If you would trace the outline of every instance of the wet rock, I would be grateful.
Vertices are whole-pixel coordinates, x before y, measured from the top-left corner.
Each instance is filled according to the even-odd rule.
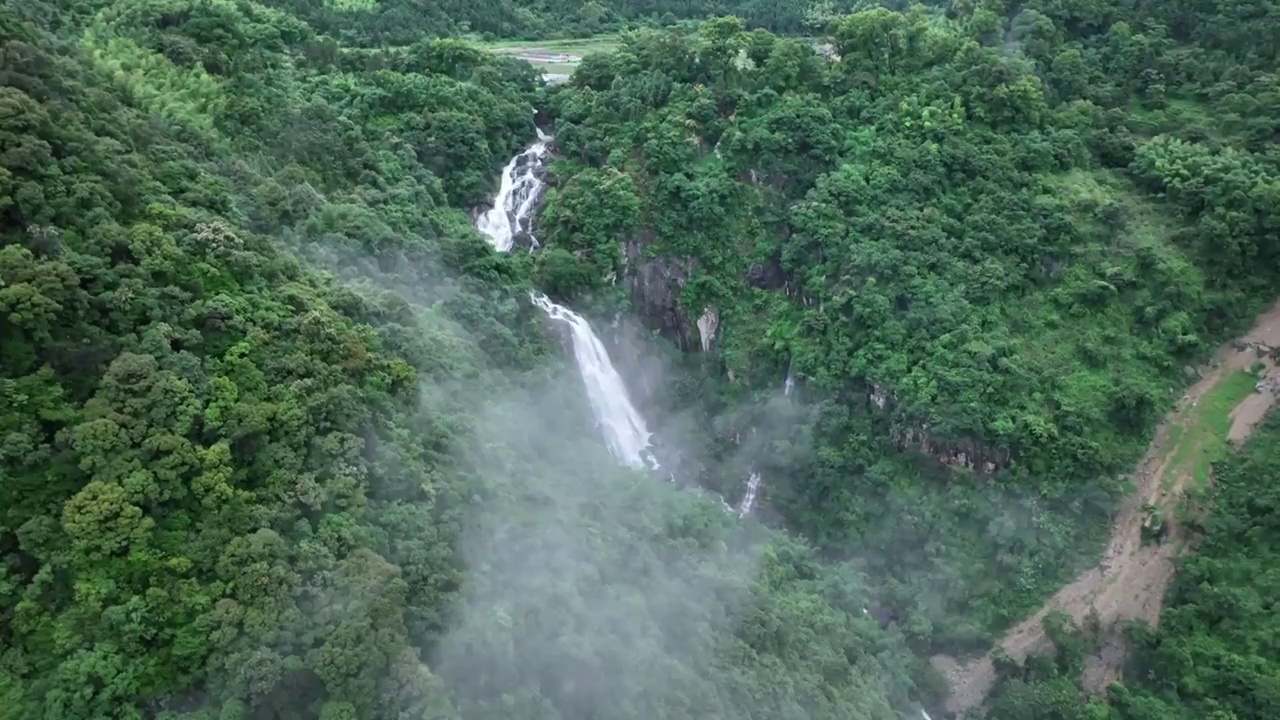
[[[625,265],[625,281],[634,307],[646,326],[672,341],[684,352],[701,349],[700,335],[693,321],[679,303],[679,296],[697,264],[693,258],[645,257],[644,249],[652,242],[651,230],[646,228],[627,240],[622,248]]]
[[[516,247],[528,250],[533,250],[538,249],[540,245],[534,236],[526,230],[519,230],[513,236],[513,247]]]
[[[747,283],[754,288],[769,290],[774,290],[784,286],[787,279],[779,258],[774,258],[763,264],[754,264],[747,270]]]

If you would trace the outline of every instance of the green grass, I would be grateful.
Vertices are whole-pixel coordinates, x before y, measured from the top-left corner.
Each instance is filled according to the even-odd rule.
[[[584,38],[533,41],[513,39],[506,39],[486,42],[473,37],[468,39],[479,47],[491,50],[509,50],[514,49],[583,55],[593,52],[606,52],[614,49],[621,43],[618,34],[608,34]]]
[[[614,34],[590,37],[539,41],[511,40],[484,41],[473,37],[467,39],[481,49],[496,53],[521,57],[529,53],[563,54],[572,56],[576,59],[569,62],[550,62],[535,58],[523,57],[536,68],[548,72],[571,74],[577,66],[577,59],[595,53],[611,52],[620,45],[620,37]]]
[[[1192,473],[1196,487],[1203,487],[1208,481],[1211,464],[1223,458],[1228,450],[1228,436],[1232,422],[1230,416],[1233,409],[1254,392],[1257,376],[1245,370],[1238,370],[1220,381],[1201,398],[1196,407],[1196,411],[1186,424],[1171,431],[1171,445],[1176,443],[1170,467],[1166,470],[1165,477],[1171,479],[1185,472]]]

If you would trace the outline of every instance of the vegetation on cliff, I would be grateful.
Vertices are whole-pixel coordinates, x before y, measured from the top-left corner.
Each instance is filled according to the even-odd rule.
[[[597,441],[576,379],[526,300],[534,265],[528,255],[496,255],[471,227],[466,207],[482,200],[504,160],[533,136],[534,75],[528,66],[447,40],[349,57],[291,13],[246,0],[78,3],[75,7],[33,1],[0,9],[0,157],[0,718],[86,719],[655,717],[890,718],[910,704],[919,667],[898,638],[865,615],[860,575],[831,572],[803,545],[727,518],[718,506],[617,466]]]
[[[627,37],[618,52],[584,60],[572,81],[550,94],[561,157],[540,236],[550,248],[572,251],[592,272],[566,267],[557,290],[581,301],[632,289],[632,305],[646,310],[653,291],[622,282],[659,262],[676,306],[649,314],[653,326],[689,348],[700,344],[694,321],[710,311],[719,319],[715,349],[689,371],[699,390],[665,400],[686,412],[705,413],[704,484],[736,492],[745,478],[741,438],[757,427],[765,436],[744,453],[767,478],[768,505],[829,553],[872,571],[881,605],[921,651],[965,652],[989,647],[993,632],[1022,617],[1085,561],[1154,424],[1207,350],[1243,327],[1273,294],[1278,266],[1275,211],[1280,198],[1273,134],[1276,74],[1262,20],[1205,17],[1186,25],[1180,9],[1158,4],[982,3],[954,3],[947,12],[870,10],[840,19],[832,28],[835,58],[825,58],[810,45],[719,18],[692,32],[643,33]],[[790,371],[803,386],[807,418],[770,429],[768,406]]]
[[[469,718],[897,718],[939,698],[939,679],[919,658],[932,649],[979,650],[1085,559],[1146,433],[1203,350],[1245,322],[1276,282],[1277,88],[1268,1],[1218,6],[1178,3],[981,2],[834,17],[853,4],[159,0],[27,1],[0,6],[0,645],[0,719]],[[535,285],[583,307],[669,310],[655,327],[689,350],[708,310],[719,324],[709,353],[692,353],[648,403],[662,435],[678,430],[688,476],[733,495],[755,467],[766,476],[764,505],[792,535],[726,517],[718,505],[619,466],[598,446],[577,381],[525,297]],[[1270,660],[1252,626],[1220,627],[1264,609],[1239,579],[1259,562],[1239,547],[1267,527],[1257,483],[1269,476],[1266,450],[1228,470],[1223,512],[1254,525],[1223,525],[1186,581],[1238,588],[1210,597],[1181,585],[1178,618],[1144,642],[1139,661],[1180,685],[1140,684],[1103,711],[1248,718],[1249,677],[1263,687]],[[485,200],[504,161],[532,138],[535,106],[555,123],[559,158],[539,230],[543,253],[495,254],[471,227],[469,209]],[[617,53],[587,58],[567,86],[543,89],[529,65],[438,36],[475,32],[538,37],[723,13],[748,17],[625,35]],[[833,19],[834,60],[803,40],[770,34]],[[790,369],[800,385],[785,413],[774,402]],[[630,282],[658,264],[655,284]],[[1183,661],[1213,657],[1213,671]]]

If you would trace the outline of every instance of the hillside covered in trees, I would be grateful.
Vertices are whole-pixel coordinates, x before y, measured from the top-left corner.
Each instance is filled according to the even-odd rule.
[[[839,61],[825,59],[805,42],[746,29],[735,19],[712,20],[696,34],[652,33],[631,37],[616,54],[587,58],[572,81],[549,96],[561,156],[539,236],[563,277],[552,277],[555,292],[580,304],[622,294],[655,329],[687,349],[701,350],[700,318],[716,317],[714,348],[691,363],[689,386],[655,402],[672,412],[701,414],[703,484],[734,493],[746,477],[742,454],[768,478],[769,507],[833,557],[855,562],[875,575],[879,603],[922,652],[978,651],[1078,570],[1161,416],[1209,350],[1248,325],[1259,308],[1274,301],[1278,267],[1275,58],[1262,25],[1207,17],[1189,26],[1165,5],[1096,8],[1028,3],[1015,8],[988,2],[946,12],[870,10],[838,21],[832,38]],[[791,373],[808,401],[805,418],[766,430],[771,398]],[[751,448],[736,440],[759,427]]]
[[[1276,297],[1279,97],[1273,3],[953,2],[946,8],[750,2],[304,2],[300,0],[24,0],[0,10],[0,719],[737,718],[890,720],[937,708],[946,688],[926,656],[979,651],[1088,561],[1153,425],[1207,351]],[[1264,638],[1265,561],[1274,428],[1225,470],[1201,556],[1190,562],[1161,631],[1141,636],[1139,681],[1106,704],[1076,702],[1068,628],[1060,656],[1006,671],[992,709],[1000,718],[1117,718],[1274,716],[1275,653]],[[527,296],[535,287],[598,317],[633,316],[653,330],[666,373],[641,399],[661,438],[678,438],[680,472],[733,499],[754,467],[766,477],[761,523],[616,463],[599,443],[573,365]],[[556,138],[536,253],[496,254],[471,225],[507,160],[535,137],[535,113]],[[727,14],[743,16],[625,35],[617,53],[586,58],[570,83],[547,89],[528,65],[445,37],[469,32],[535,38]],[[785,34],[829,30],[835,57]],[[776,402],[787,377],[797,388],[785,411]]]
[[[909,2],[882,3],[877,0],[764,0],[486,0],[477,3],[458,0],[280,0],[271,4],[284,7],[322,33],[354,46],[407,45],[427,37],[441,37],[472,33],[491,37],[529,39],[578,36],[642,27],[669,26],[685,21],[724,15],[742,16],[749,25],[784,33],[800,33],[821,30],[825,22],[837,14],[884,4],[905,8]]]
[[[449,42],[419,44],[349,68],[297,17],[258,3],[191,2],[82,3],[74,13],[43,2],[5,8],[0,18],[4,67],[0,348],[0,718],[346,718],[765,717],[891,718],[911,701],[919,665],[896,636],[866,617],[860,575],[828,573],[806,546],[727,518],[718,507],[617,466],[595,438],[576,377],[527,301],[532,258],[496,255],[472,228],[466,209],[483,200],[504,160],[533,135],[535,80],[530,67]]]

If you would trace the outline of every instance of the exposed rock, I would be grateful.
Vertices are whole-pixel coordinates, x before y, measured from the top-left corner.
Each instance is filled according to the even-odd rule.
[[[947,442],[936,441],[929,433],[926,426],[918,429],[909,429],[897,434],[897,443],[900,450],[911,448],[936,459],[940,462],[951,467],[964,467],[989,475],[1010,462],[1009,453],[1005,450],[994,450],[982,446],[975,441],[964,439]]]
[[[531,251],[540,248],[540,244],[528,230],[522,229],[516,232],[513,236],[513,246]]]
[[[645,257],[643,249],[652,243],[652,230],[645,228],[625,242],[622,251],[625,267],[625,280],[633,306],[647,327],[656,330],[686,352],[698,349],[701,345],[695,324],[679,303],[679,296],[696,266],[696,261],[691,258]]]
[[[888,389],[880,385],[872,384],[868,393],[869,400],[879,409],[884,409],[891,398],[891,394]]]
[[[541,180],[545,178],[548,173],[547,165],[531,153],[526,152],[516,157],[515,168],[522,169],[531,165],[534,167],[531,172],[533,176]]]
[[[718,311],[711,307],[704,308],[702,315],[697,322],[697,326],[699,331],[700,342],[703,352],[709,352],[716,337],[719,321]]]
[[[769,290],[775,290],[781,288],[786,284],[787,278],[781,264],[780,258],[775,257],[762,264],[753,264],[748,270],[746,279],[749,285],[755,288]]]

